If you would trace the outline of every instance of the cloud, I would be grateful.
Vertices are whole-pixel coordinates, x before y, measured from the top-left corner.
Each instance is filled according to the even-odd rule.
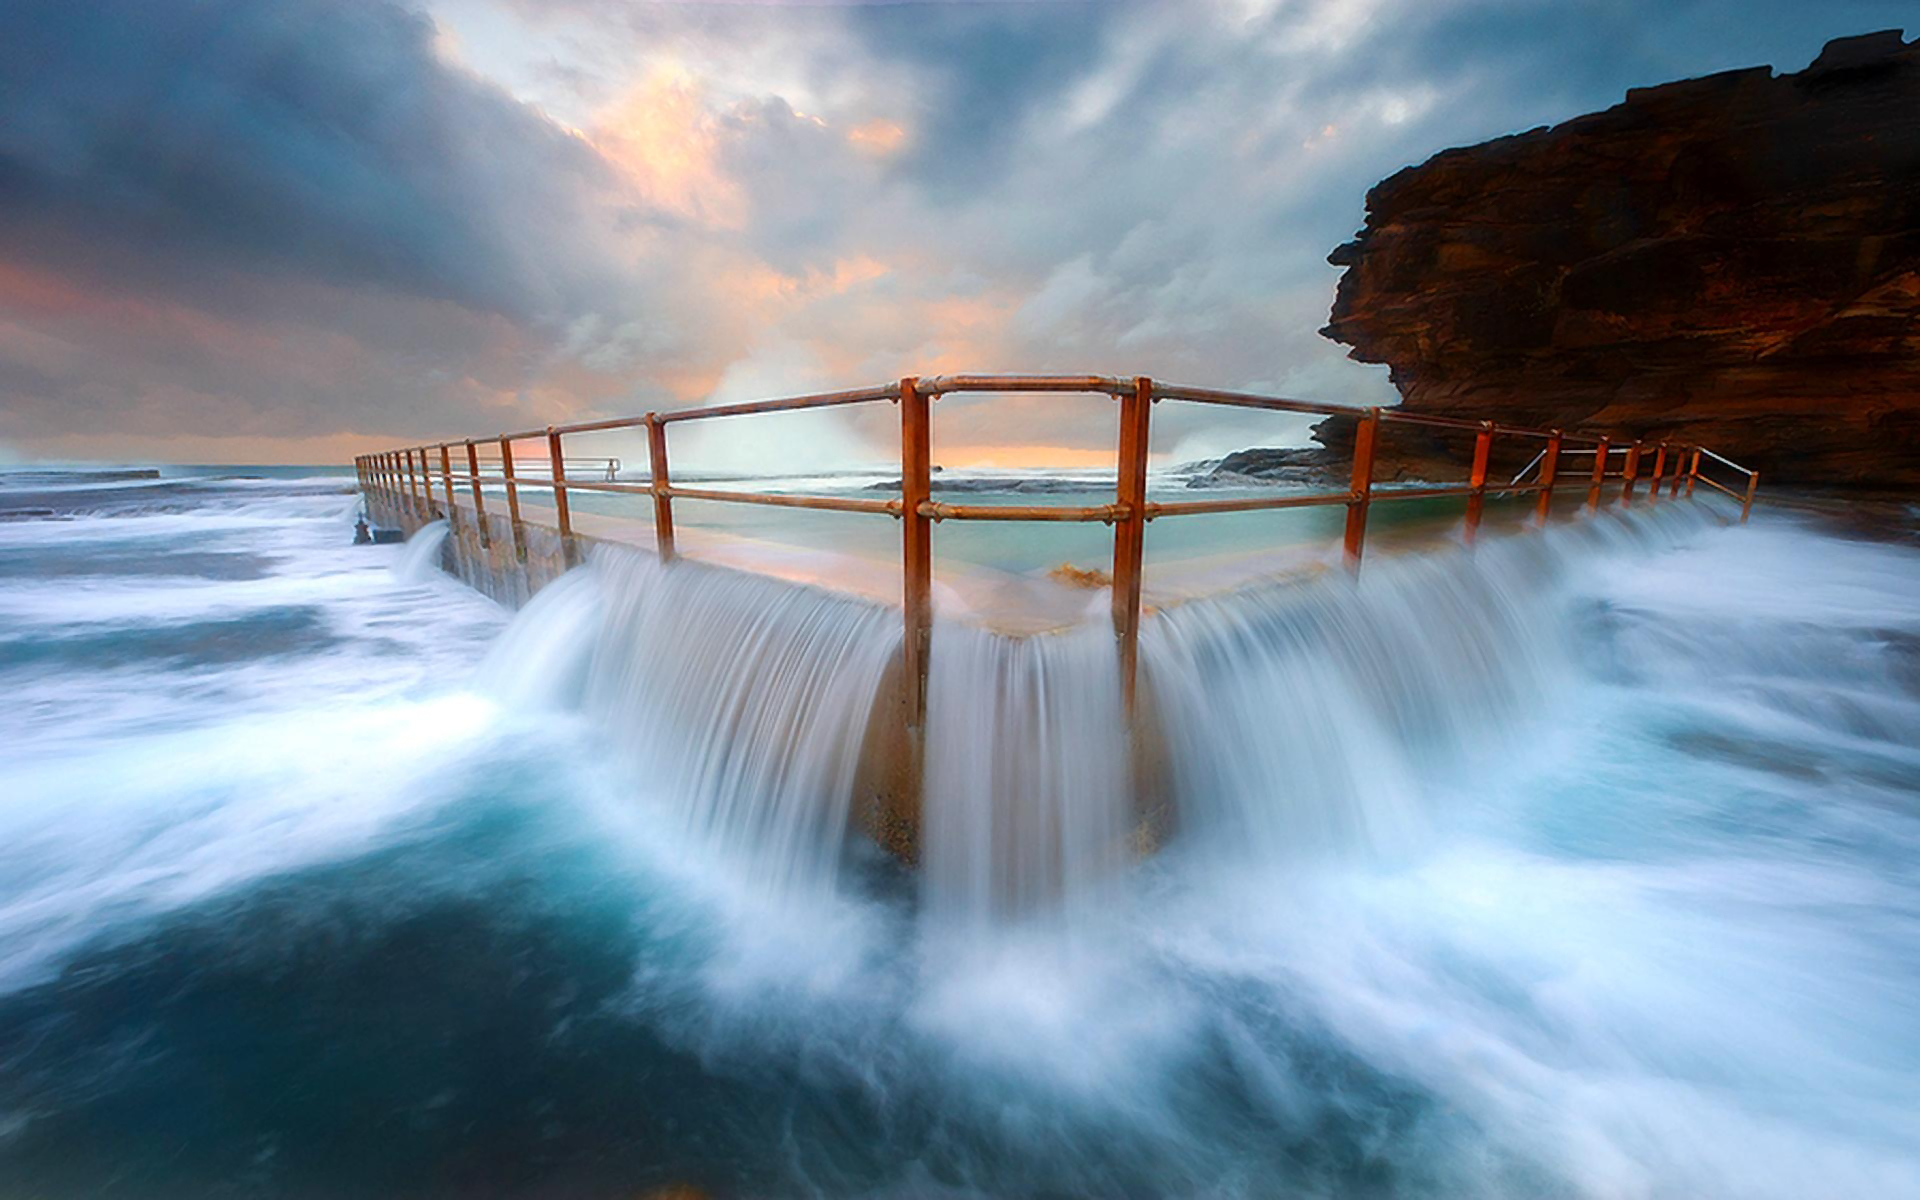
[[[578,139],[500,91],[437,61],[429,20],[389,5],[221,0],[183,5],[116,0],[85,4],[24,0],[10,6],[0,57],[8,119],[0,128],[0,215],[12,230],[36,234],[43,261],[133,271],[151,285],[225,269],[381,289],[528,320],[564,307],[597,275],[572,233],[586,184],[599,177],[603,161]]]
[[[197,3],[14,1],[0,22],[0,439],[41,453],[120,452],[194,435],[181,452],[216,456],[222,436],[256,454],[281,438],[289,452],[480,432],[553,420],[953,370],[1135,371],[1216,386],[1305,391],[1339,404],[1389,400],[1382,372],[1348,363],[1318,335],[1337,275],[1323,256],[1358,226],[1369,185],[1432,152],[1608,105],[1632,85],[1756,62],[1803,63],[1824,38],[1894,21],[1896,6],[1868,0],[1848,10],[1636,0],[1597,9],[1526,0],[1125,0],[1031,4],[633,5],[605,0],[201,0]],[[940,435],[953,447],[1020,439],[1070,455],[1110,440],[1112,422],[1082,406],[943,402]],[[1259,419],[1168,405],[1155,415],[1160,449],[1298,437]],[[892,453],[882,414],[778,431],[777,445],[854,459]]]

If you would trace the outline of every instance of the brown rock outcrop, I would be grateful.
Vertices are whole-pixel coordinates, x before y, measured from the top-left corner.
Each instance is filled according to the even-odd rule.
[[[1759,469],[1769,481],[1892,487],[1920,486],[1920,44],[1892,31],[1833,41],[1806,71],[1777,77],[1766,66],[1631,91],[1623,104],[1570,122],[1439,154],[1380,183],[1368,193],[1366,228],[1329,258],[1346,269],[1325,335],[1352,347],[1351,358],[1387,364],[1408,409],[1543,427],[1609,429],[1705,444]]]

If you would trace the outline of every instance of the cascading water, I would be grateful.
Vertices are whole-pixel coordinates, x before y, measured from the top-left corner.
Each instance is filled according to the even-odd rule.
[[[830,891],[838,871],[864,736],[885,674],[899,644],[899,621],[882,608],[821,590],[686,561],[664,565],[648,554],[603,547],[585,568],[571,573],[536,597],[487,664],[482,679],[514,698],[549,704],[573,691],[581,708],[604,730],[643,794],[663,804],[687,832],[753,864],[753,875],[769,890]]]
[[[539,591],[490,648],[475,677],[476,688],[519,710],[537,712],[578,707],[583,700],[597,640],[605,614],[603,573],[590,568],[568,571]]]
[[[929,666],[923,825],[924,890],[933,920],[981,932],[998,920],[1052,908],[1066,913],[1087,904],[1125,861],[1130,823],[1129,754],[1112,633],[1105,623],[1019,639],[945,622],[936,625]]]
[[[449,531],[448,521],[441,519],[427,523],[417,530],[407,539],[405,551],[393,567],[395,575],[405,583],[423,583],[441,574],[442,554]]]
[[[1467,769],[1466,759],[1499,753],[1570,676],[1577,659],[1567,577],[1626,546],[1674,539],[1705,520],[1699,509],[1673,507],[1627,519],[1607,514],[1553,530],[1549,536],[1491,538],[1474,552],[1431,553],[1373,560],[1361,586],[1343,578],[1253,588],[1172,607],[1143,624],[1142,663],[1164,730],[1176,802],[1184,831],[1262,860],[1351,851],[1391,855],[1420,844],[1430,829],[1426,784]]]
[[[1369,564],[1364,587],[1342,577],[1262,586],[1171,607],[1145,621],[1141,661],[1166,795],[1187,840],[1216,844],[1251,862],[1354,851],[1390,855],[1418,846],[1431,830],[1428,780],[1447,777],[1473,755],[1497,752],[1573,668],[1565,576],[1602,557],[1700,527],[1700,509],[1671,507],[1658,513],[1590,518],[1540,537],[1491,538],[1476,551],[1383,558]],[[580,707],[606,730],[642,791],[667,798],[683,828],[754,862],[761,884],[776,890],[829,891],[836,875],[862,746],[900,631],[888,611],[822,590],[683,561],[664,569],[652,556],[609,548],[538,595],[487,657],[480,686],[523,708]],[[1037,914],[1069,921],[1095,907],[1132,858],[1136,790],[1112,635],[1104,620],[1021,638],[942,619],[936,626],[929,672],[921,849],[926,918],[937,927],[979,935]]]

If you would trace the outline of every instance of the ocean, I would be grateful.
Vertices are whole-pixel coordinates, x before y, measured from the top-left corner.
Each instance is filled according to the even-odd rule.
[[[847,598],[601,553],[514,615],[440,573],[426,544],[354,546],[351,475],[310,469],[16,470],[0,486],[0,1197],[1920,1197],[1920,516],[1907,509],[1871,535],[1764,503],[1746,527],[1686,501],[1371,561],[1364,572],[1186,599],[1149,617],[1141,646],[1179,814],[1157,854],[1126,854],[1117,701],[1098,624],[1030,644],[950,624],[935,635],[925,864],[910,871],[843,830],[846,771],[898,622]]]

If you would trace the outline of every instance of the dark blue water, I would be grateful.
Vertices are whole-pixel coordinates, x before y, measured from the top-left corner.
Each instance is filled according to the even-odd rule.
[[[23,483],[51,517],[0,521],[0,1053],[0,1193],[27,1196],[636,1196],[689,1188],[717,1196],[1920,1196],[1920,550],[1767,515],[1743,530],[1681,514],[1369,575],[1361,611],[1252,598],[1178,615],[1153,650],[1210,698],[1214,720],[1172,733],[1212,755],[1187,785],[1210,788],[1162,854],[1133,868],[1072,924],[1018,920],[960,938],[927,919],[910,875],[854,844],[830,894],[782,895],[663,816],[676,810],[591,708],[533,706],[473,677],[510,618],[446,579],[406,584],[391,571],[405,548],[349,546],[354,499],[336,477]],[[1487,605],[1521,644],[1522,666],[1452,632],[1458,604]],[[1381,654],[1319,655],[1313,631],[1376,635]],[[1442,661],[1455,677],[1424,679],[1406,664]]]

